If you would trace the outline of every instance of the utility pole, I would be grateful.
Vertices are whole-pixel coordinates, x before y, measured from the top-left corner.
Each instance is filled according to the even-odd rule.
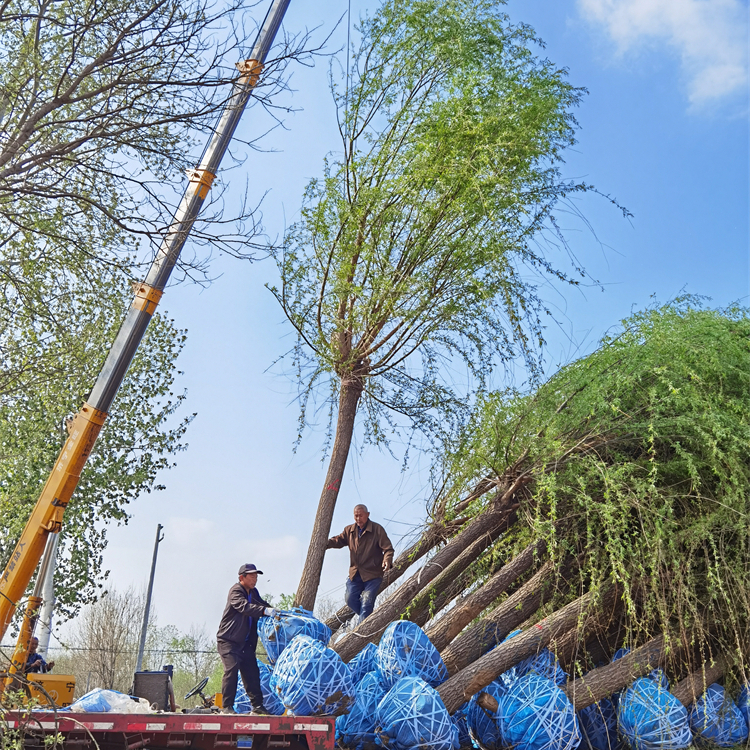
[[[163,526],[157,523],[157,528],[150,575],[145,606],[144,616],[140,638],[136,668],[136,672],[142,671],[142,664],[145,647],[150,608],[158,550],[158,546],[164,537],[161,533]]]

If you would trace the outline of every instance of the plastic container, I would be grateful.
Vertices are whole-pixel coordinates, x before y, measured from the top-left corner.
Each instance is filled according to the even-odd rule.
[[[49,673],[39,674],[30,673],[27,677],[29,681],[29,689],[32,699],[37,700],[42,707],[49,705],[49,698],[53,701],[56,707],[61,708],[70,706],[73,701],[76,682],[75,677],[71,675],[53,674]],[[40,686],[46,693],[39,689],[36,685]]]

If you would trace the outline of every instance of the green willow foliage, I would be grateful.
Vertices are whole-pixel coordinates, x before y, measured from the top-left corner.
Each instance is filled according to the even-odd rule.
[[[568,196],[591,189],[587,184],[564,179],[561,168],[564,151],[576,142],[574,111],[584,91],[569,84],[565,71],[531,51],[541,43],[529,26],[511,23],[496,0],[389,0],[358,25],[359,42],[351,54],[349,80],[331,80],[343,147],[326,160],[323,175],[308,184],[299,221],[290,230],[276,258],[282,283],[272,289],[299,337],[293,353],[303,393],[301,423],[305,425],[305,406],[315,384],[327,384],[334,405],[342,382],[361,381],[367,440],[384,440],[380,420],[397,411],[432,434],[459,411],[465,397],[451,375],[452,362],[480,383],[497,363],[520,357],[534,370],[543,330],[544,303],[537,292],[542,279],[575,284],[583,275],[556,229],[555,211]]]
[[[696,298],[684,298],[661,308],[640,312],[624,321],[621,333],[604,338],[598,351],[561,369],[532,395],[497,393],[485,398],[468,429],[445,463],[456,493],[481,477],[505,477],[523,474],[529,479],[521,506],[523,520],[505,542],[520,547],[531,535],[547,537],[556,556],[568,551],[582,556],[581,579],[584,585],[596,587],[610,576],[625,585],[627,640],[635,645],[659,633],[691,632],[702,653],[727,653],[746,671],[750,654],[750,325],[750,311],[736,306],[722,311],[702,309]]]
[[[52,289],[55,294],[45,294],[48,303],[35,314],[24,304],[15,304],[7,292],[0,310],[0,350],[4,356],[0,370],[0,564],[3,568],[27,520],[66,437],[63,418],[76,413],[87,397],[132,297],[125,275],[92,265],[85,277],[69,273],[50,273],[41,260],[24,268],[25,278],[34,280],[34,289]],[[162,488],[156,481],[158,472],[172,465],[173,455],[184,447],[183,437],[191,417],[177,418],[175,414],[185,395],[173,392],[177,359],[186,335],[161,313],[152,320],[88,462],[72,500],[65,513],[56,578],[57,614],[70,616],[95,597],[104,575],[102,563],[107,524],[127,522],[127,505],[140,495]]]

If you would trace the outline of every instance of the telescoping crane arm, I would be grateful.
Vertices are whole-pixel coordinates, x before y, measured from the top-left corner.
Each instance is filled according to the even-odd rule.
[[[250,58],[236,65],[241,74],[234,82],[232,95],[223,109],[217,126],[198,167],[189,172],[189,184],[145,280],[136,286],[134,299],[114,341],[92,391],[73,421],[66,441],[7,565],[0,579],[0,639],[4,636],[19,602],[27,587],[43,553],[48,535],[60,531],[64,511],[77,486],[80,476],[129,366],[161,297],[173,269],[206,197],[253,89],[257,86],[265,61],[290,0],[273,0],[256,40]]]

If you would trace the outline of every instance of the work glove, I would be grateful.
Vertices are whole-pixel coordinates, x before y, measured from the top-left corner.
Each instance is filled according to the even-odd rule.
[[[275,609],[271,607],[268,607],[264,609],[264,614],[269,617],[276,617],[278,613],[279,612]]]

